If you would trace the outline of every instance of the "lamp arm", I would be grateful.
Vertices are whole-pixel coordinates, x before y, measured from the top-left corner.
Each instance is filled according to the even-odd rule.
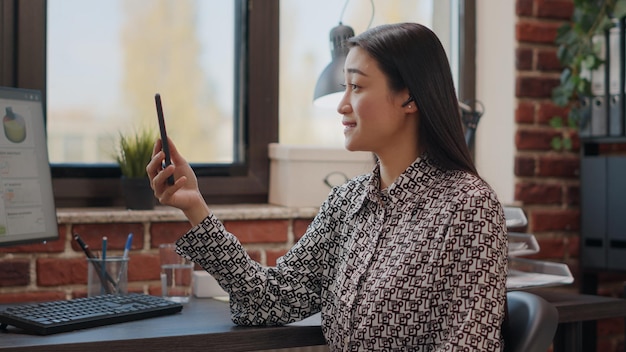
[[[371,8],[372,9],[371,14],[370,20],[368,24],[367,28],[368,30],[371,26],[372,25],[375,13],[375,6],[373,0],[370,0]],[[342,24],[343,22],[343,17],[349,1],[351,0],[346,0],[344,3],[341,13],[339,23]]]
[[[461,113],[461,120],[465,128],[465,140],[467,145],[470,145],[473,139],[479,121],[481,117],[484,113],[484,108],[483,104],[479,101],[473,102],[479,105],[480,109],[475,109],[469,105],[463,102],[458,102]]]

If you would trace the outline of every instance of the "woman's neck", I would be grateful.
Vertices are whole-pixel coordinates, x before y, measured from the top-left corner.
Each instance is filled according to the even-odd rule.
[[[413,149],[413,153],[409,151],[390,153],[387,155],[378,155],[380,167],[380,188],[385,189],[389,187],[417,158],[421,154],[421,150]]]

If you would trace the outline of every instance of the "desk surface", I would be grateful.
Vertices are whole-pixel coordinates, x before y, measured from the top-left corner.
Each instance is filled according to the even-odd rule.
[[[179,351],[205,351],[209,350],[230,351],[245,351],[318,345],[325,344],[319,325],[319,320],[309,319],[295,325],[283,327],[237,327],[231,322],[229,308],[227,303],[210,299],[193,299],[190,303],[186,304],[181,313],[173,315],[46,336],[27,335],[9,327],[9,333],[0,333],[0,351],[88,351],[171,351],[174,346]],[[560,323],[568,323],[626,316],[626,300],[608,297],[572,294],[546,290],[533,291],[558,307]]]
[[[172,315],[116,324],[76,331],[43,336],[22,334],[20,330],[10,327],[8,333],[0,333],[0,351],[89,351],[112,351],[116,352],[127,351],[172,351],[174,346],[176,351],[246,351],[318,345],[325,344],[318,321],[308,320],[295,326],[277,327],[242,327],[234,325],[230,318],[229,303],[212,299],[192,299],[180,313]]]
[[[626,317],[626,299],[592,295],[573,294],[541,289],[543,290],[528,290],[528,292],[534,293],[542,297],[552,304],[557,308],[559,315],[559,323],[567,323],[589,321],[620,317]]]

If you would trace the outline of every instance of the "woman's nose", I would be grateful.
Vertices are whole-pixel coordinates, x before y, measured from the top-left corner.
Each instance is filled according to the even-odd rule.
[[[337,107],[337,112],[340,114],[344,114],[350,111],[350,105],[348,101],[347,96],[348,95],[344,94]]]

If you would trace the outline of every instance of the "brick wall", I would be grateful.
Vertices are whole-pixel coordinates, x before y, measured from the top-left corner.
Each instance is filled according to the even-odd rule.
[[[529,218],[528,228],[522,230],[532,233],[537,237],[541,250],[534,258],[568,263],[577,281],[571,289],[577,292],[582,276],[579,266],[579,246],[580,214],[579,201],[580,145],[575,131],[570,129],[556,130],[549,125],[549,120],[554,116],[567,117],[567,110],[551,103],[551,91],[559,82],[561,67],[556,55],[557,48],[554,44],[557,30],[564,22],[570,20],[573,9],[573,0],[516,0],[517,21],[516,26],[516,81],[515,91],[517,102],[514,116],[517,127],[515,138],[516,152],[514,165],[516,178],[515,199],[521,203]],[[598,351],[624,351],[624,319],[598,321]],[[615,273],[604,273],[599,276],[598,294],[618,297],[623,295],[623,287],[626,275]],[[569,151],[554,151],[550,144],[553,136],[569,134],[573,137],[573,149]]]
[[[516,50],[516,85],[515,90],[517,105],[514,117],[517,124],[515,143],[517,150],[514,161],[516,178],[515,193],[515,200],[522,203],[529,219],[528,231],[535,234],[541,246],[541,251],[536,257],[567,262],[573,270],[577,272],[578,246],[578,233],[580,220],[579,207],[579,154],[577,140],[572,151],[554,151],[550,143],[553,137],[563,132],[552,128],[548,122],[555,115],[566,116],[566,110],[551,103],[551,90],[558,85],[561,67],[556,56],[556,47],[553,43],[559,26],[571,17],[573,6],[572,0],[534,0],[518,0],[516,4],[518,19],[516,26],[516,36],[518,43]]]
[[[108,238],[108,252],[110,256],[122,254],[128,232],[134,234],[128,270],[129,284],[129,291],[160,295],[158,246],[163,243],[172,243],[191,227],[186,221],[168,222],[102,223],[75,223],[61,224],[59,227],[60,239],[42,244],[24,245],[0,248],[0,303],[54,300],[86,296],[87,288],[87,265],[84,254],[72,238],[72,234],[78,233],[93,251],[101,250],[101,239],[104,233]],[[269,220],[230,220],[224,221],[226,228],[238,237],[252,258],[265,265],[274,265],[277,258],[285,253],[304,233],[311,219],[271,219]]]

